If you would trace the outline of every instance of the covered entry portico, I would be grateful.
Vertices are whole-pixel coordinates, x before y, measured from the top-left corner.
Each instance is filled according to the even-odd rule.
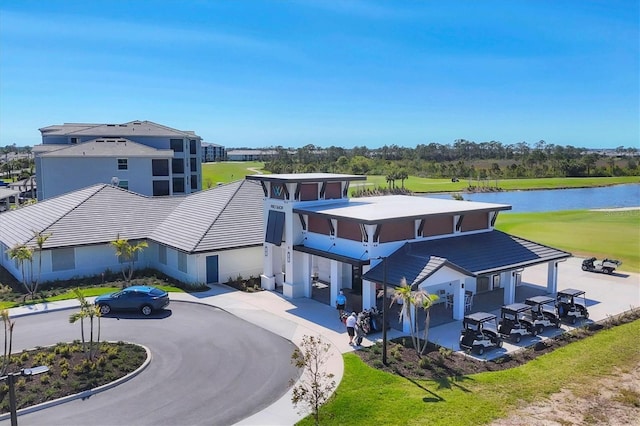
[[[466,312],[478,310],[473,306],[476,299],[483,295],[501,293],[502,304],[510,304],[516,302],[516,288],[522,270],[527,267],[543,264],[547,265],[546,293],[552,294],[557,291],[558,263],[566,260],[571,254],[494,230],[487,233],[462,236],[455,238],[408,243],[385,259],[386,264],[386,284],[393,287],[398,286],[403,278],[415,289],[425,289],[428,293],[438,295],[445,307],[450,308],[451,320],[462,320]],[[364,279],[375,284],[384,282],[385,268],[382,261],[365,274]]]
[[[359,311],[363,309],[361,298],[363,288],[362,273],[363,268],[369,265],[370,261],[355,258],[337,253],[317,249],[298,244],[294,249],[296,257],[301,257],[304,264],[308,266],[309,273],[303,279],[306,294],[310,297],[314,297],[314,291],[322,294],[318,299],[333,306],[340,290],[347,290],[350,295],[348,309]]]

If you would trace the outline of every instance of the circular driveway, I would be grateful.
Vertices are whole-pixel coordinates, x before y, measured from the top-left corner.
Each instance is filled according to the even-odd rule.
[[[204,424],[208,425],[233,424],[267,407],[287,392],[290,380],[298,377],[298,370],[290,364],[291,355],[295,347],[292,343],[215,307],[198,304],[172,301],[167,312],[145,317],[136,315],[110,316],[102,318],[101,340],[124,341],[143,344],[151,350],[151,364],[132,380],[83,400],[79,399],[18,417],[19,425],[177,425]],[[69,324],[68,317],[74,310],[66,310],[16,318],[13,351],[80,339],[80,324]],[[1,424],[10,424],[8,419]]]

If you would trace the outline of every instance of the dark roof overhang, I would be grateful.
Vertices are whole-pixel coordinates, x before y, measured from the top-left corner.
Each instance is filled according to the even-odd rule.
[[[293,250],[297,251],[310,254],[321,257],[339,261],[343,263],[359,266],[371,264],[369,259],[360,259],[336,253],[304,246],[305,245],[294,245]]]

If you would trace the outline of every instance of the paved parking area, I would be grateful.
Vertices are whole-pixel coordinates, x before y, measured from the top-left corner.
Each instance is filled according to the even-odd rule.
[[[571,258],[564,262],[559,264],[558,281],[558,290],[569,288],[579,289],[586,292],[587,306],[590,318],[586,322],[596,322],[640,306],[640,275],[619,271],[611,275],[581,271],[582,258]],[[537,337],[530,336],[524,337],[518,345],[506,340],[502,348],[489,350],[482,356],[470,355],[482,359],[494,359],[508,353],[516,351],[574,328],[575,327],[563,323],[560,329],[548,329]],[[463,321],[455,321],[443,325],[431,328],[429,335],[429,340],[442,346],[455,350],[459,350],[459,339]],[[546,288],[547,270],[546,264],[524,269],[522,277],[523,285],[539,287],[544,290]],[[500,313],[500,305],[490,312],[499,317]],[[586,323],[584,321],[576,323],[578,327]]]

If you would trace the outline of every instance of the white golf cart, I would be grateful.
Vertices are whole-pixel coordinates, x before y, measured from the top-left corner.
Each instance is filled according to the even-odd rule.
[[[546,296],[534,296],[525,300],[525,303],[531,307],[531,312],[533,324],[537,329],[539,334],[543,332],[545,328],[555,327],[559,329],[561,322],[555,302],[553,298]]]
[[[519,343],[523,336],[529,336],[527,335],[537,336],[538,332],[538,328],[534,326],[531,311],[531,306],[523,303],[513,303],[515,304],[506,305],[501,308],[501,318],[498,329],[501,337],[506,339],[511,338],[515,343]]]
[[[574,289],[565,289],[557,293],[556,304],[560,318],[572,324],[576,323],[578,319],[589,319],[589,314],[586,305],[585,291]]]
[[[486,349],[494,347],[502,347],[503,342],[497,330],[497,317],[493,314],[482,312],[477,312],[464,317],[460,340],[460,348],[463,350],[475,351],[479,355],[483,355]]]

